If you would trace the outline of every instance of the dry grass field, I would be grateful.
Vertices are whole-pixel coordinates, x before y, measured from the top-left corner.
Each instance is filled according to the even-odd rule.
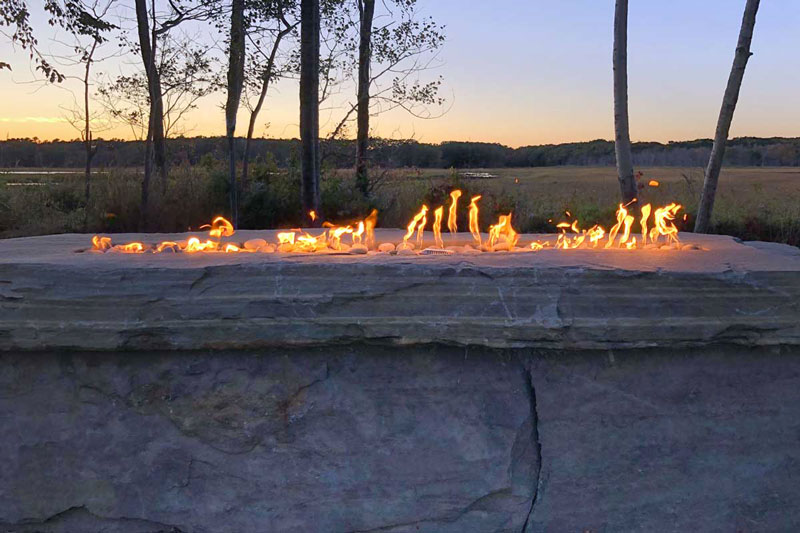
[[[323,182],[323,208],[329,220],[342,221],[363,215],[372,206],[379,208],[381,227],[404,227],[423,202],[433,208],[446,202],[451,189],[462,188],[465,198],[481,193],[481,224],[484,228],[496,221],[498,214],[514,211],[514,227],[523,232],[552,232],[567,210],[581,221],[582,228],[597,223],[611,226],[620,197],[614,167],[543,167],[518,169],[473,169],[469,170],[413,169],[391,170],[381,176],[369,203],[354,193],[350,170],[328,171]],[[104,232],[137,230],[140,177],[133,171],[114,171],[95,177],[90,205],[84,203],[82,174],[0,174],[0,237],[79,231]],[[715,231],[745,238],[800,244],[800,168],[729,168],[722,171],[714,217]],[[226,209],[226,179],[223,172],[194,167],[174,169],[166,197],[154,199],[153,231],[179,231],[198,226]],[[248,227],[288,227],[302,223],[303,218],[297,205],[298,192],[295,178],[282,171],[254,184],[243,198],[242,219]],[[690,231],[703,182],[702,168],[643,168],[641,199],[661,206],[673,201],[683,205],[689,217],[682,228]],[[658,188],[647,185],[652,179],[659,182]],[[87,211],[87,227],[82,224]]]

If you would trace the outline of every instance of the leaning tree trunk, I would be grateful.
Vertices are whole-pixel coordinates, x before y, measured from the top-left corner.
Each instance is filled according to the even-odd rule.
[[[229,191],[231,216],[233,225],[238,228],[238,185],[236,177],[235,135],[236,121],[244,80],[245,46],[244,17],[244,0],[232,0],[229,60],[229,66],[227,78],[227,98],[225,111],[226,119],[226,132],[228,144],[229,160]]]
[[[91,194],[91,176],[92,162],[97,150],[97,146],[93,145],[92,138],[89,93],[89,85],[92,60],[94,54],[97,48],[98,42],[96,39],[86,57],[86,62],[83,82],[84,86],[84,130],[83,134],[85,153],[85,187],[84,194],[85,204],[83,226],[83,230],[87,232],[88,226],[89,205]]]
[[[320,163],[319,140],[319,79],[320,21],[319,0],[301,0],[301,63],[300,86],[300,130],[302,146],[301,157],[301,193],[302,207],[306,213],[312,210],[320,214]]]
[[[614,102],[615,124],[615,148],[618,176],[623,203],[627,204],[636,200],[638,191],[634,176],[629,128],[628,96],[627,57],[627,40],[628,0],[616,0],[614,27],[613,69],[614,73]]]
[[[357,188],[366,197],[369,193],[368,160],[370,107],[371,63],[371,40],[375,6],[375,0],[359,0],[360,28],[359,60],[358,71],[358,95],[356,154],[356,162],[355,167]]]
[[[155,70],[154,50],[151,46],[148,12],[146,0],[135,0],[135,6],[140,49],[148,83],[148,92],[150,96],[150,114],[148,118],[148,127],[145,148],[144,175],[142,184],[141,197],[139,231],[146,231],[148,227],[149,194],[153,163],[153,137],[155,116],[153,112],[153,85],[152,81]]]
[[[290,26],[287,22],[284,29],[279,32],[273,44],[263,76],[261,89],[257,103],[250,114],[248,128],[243,157],[242,174],[242,188],[247,185],[249,174],[249,162],[252,140],[257,119],[261,110],[270,86],[274,73],[274,68],[276,56],[283,38],[291,32],[294,26]]]
[[[718,120],[714,143],[706,170],[704,184],[697,215],[695,226],[695,233],[708,233],[713,210],[718,181],[733,117],[738,100],[741,86],[747,63],[752,54],[750,50],[756,17],[759,6],[760,0],[747,0],[746,4],[734,59]]]

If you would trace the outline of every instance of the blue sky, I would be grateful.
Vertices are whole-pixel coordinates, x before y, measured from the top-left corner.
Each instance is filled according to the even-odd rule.
[[[452,139],[507,143],[513,146],[613,138],[611,59],[613,0],[564,0],[557,2],[526,0],[469,1],[463,0],[419,0],[420,10],[446,25],[447,43],[440,55],[441,66],[433,73],[444,76],[443,92],[449,111],[444,117],[426,122],[395,111],[378,117],[373,122],[376,134],[393,137],[411,137],[430,142]],[[629,61],[631,132],[634,140],[678,140],[712,136],[735,47],[745,0],[670,0],[631,0],[629,27]],[[770,0],[761,3],[750,60],[732,134],[762,136],[800,136],[800,3],[795,0]],[[69,137],[65,124],[57,122],[67,94],[61,89],[14,84],[32,78],[23,54],[14,54],[15,72],[0,74],[0,91],[13,97],[0,100],[0,133],[28,135],[37,131],[40,138]],[[269,100],[263,122],[271,125],[259,131],[275,138],[297,135],[297,92],[295,82],[283,82]],[[187,122],[188,134],[221,134],[223,121],[219,106],[221,96],[210,97]],[[8,57],[10,45],[2,44],[3,57]],[[330,113],[326,123],[336,122],[336,111]],[[125,135],[124,128],[112,132]],[[342,98],[350,97],[345,87]]]

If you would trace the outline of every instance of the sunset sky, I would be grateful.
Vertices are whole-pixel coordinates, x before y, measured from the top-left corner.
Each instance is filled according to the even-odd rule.
[[[613,0],[563,0],[555,3],[536,0],[419,0],[421,12],[446,25],[447,42],[440,54],[440,66],[430,74],[443,76],[447,114],[435,120],[416,119],[398,110],[373,119],[374,133],[383,137],[414,138],[425,143],[452,140],[497,142],[513,146],[613,138],[611,51],[612,51]],[[634,140],[668,141],[712,137],[740,26],[744,0],[672,0],[668,2],[633,0],[630,7],[629,54],[631,133]],[[800,31],[800,3],[795,0],[772,0],[761,4],[750,59],[732,132],[733,136],[800,136]],[[75,85],[67,82],[56,88],[36,81],[25,52],[15,51],[6,41],[0,44],[0,58],[11,63],[15,71],[0,70],[0,136],[74,139],[76,133],[64,119],[64,107],[71,106]],[[257,134],[277,138],[298,136],[297,85],[292,81],[278,84],[262,114]],[[218,93],[202,101],[183,126],[187,135],[224,135],[223,96]],[[109,60],[98,69],[113,75],[132,67],[130,58]],[[100,134],[104,137],[131,137],[127,129],[120,125]],[[323,112],[323,129],[335,123],[342,109]],[[39,13],[33,21],[41,30],[39,42],[46,43],[50,34]]]

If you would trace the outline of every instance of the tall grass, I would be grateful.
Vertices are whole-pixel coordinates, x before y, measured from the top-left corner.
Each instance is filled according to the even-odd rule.
[[[472,196],[481,195],[481,227],[497,222],[498,215],[513,212],[515,228],[523,232],[555,232],[555,224],[568,218],[567,211],[585,227],[595,224],[613,226],[619,195],[613,169],[559,168],[543,169],[503,169],[489,172],[497,176],[489,179],[467,177],[456,171],[403,169],[381,173],[369,201],[357,194],[351,171],[325,169],[322,184],[322,207],[328,221],[348,222],[364,216],[372,207],[380,210],[380,227],[404,227],[424,202],[432,209],[449,202],[449,192],[457,187],[463,191],[458,227],[467,230],[467,204]],[[76,232],[105,233],[140,231],[141,174],[135,171],[120,170],[95,176],[89,203],[84,202],[82,177],[50,181],[44,186],[16,187],[0,185],[0,237]],[[724,177],[714,212],[714,231],[750,240],[763,240],[800,245],[800,172],[777,169],[771,173],[749,174],[745,171]],[[159,181],[153,182],[147,232],[179,232],[197,228],[218,214],[227,215],[227,177],[223,169],[212,164],[172,169],[166,193],[162,195]],[[257,165],[252,168],[251,180],[241,198],[240,220],[243,228],[295,228],[308,220],[301,211],[298,169],[280,170],[273,165]],[[659,177],[660,187],[642,187],[642,201],[660,205],[675,201],[687,207],[688,221],[679,220],[683,230],[691,230],[698,193],[703,180],[701,170],[654,169],[645,171],[645,183],[652,177]]]

